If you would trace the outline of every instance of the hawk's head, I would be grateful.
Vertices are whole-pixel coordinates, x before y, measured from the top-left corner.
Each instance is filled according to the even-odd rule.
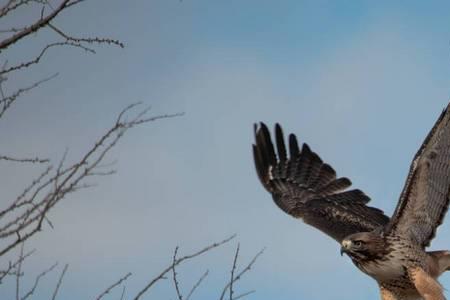
[[[379,233],[373,232],[362,232],[347,236],[341,243],[341,254],[346,253],[351,259],[356,260],[370,260],[382,257],[385,253],[386,249],[385,240]]]

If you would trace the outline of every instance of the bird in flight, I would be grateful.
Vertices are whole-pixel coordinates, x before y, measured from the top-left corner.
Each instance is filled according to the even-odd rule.
[[[382,300],[445,300],[443,289],[437,279],[442,273],[450,269],[450,251],[425,251],[435,235],[437,227],[442,223],[450,202],[450,103],[440,116],[414,157],[396,208],[391,218],[387,216],[379,209],[367,205],[370,199],[364,192],[358,189],[349,189],[351,182],[347,177],[337,177],[335,170],[325,162],[304,142],[300,148],[295,135],[290,133],[286,147],[281,125],[275,124],[275,137],[273,142],[267,126],[263,123],[254,126],[255,138],[253,153],[257,174],[265,189],[270,192],[276,205],[286,213],[318,229],[336,240],[341,246],[341,254],[346,253],[360,270],[375,279],[378,283]]]

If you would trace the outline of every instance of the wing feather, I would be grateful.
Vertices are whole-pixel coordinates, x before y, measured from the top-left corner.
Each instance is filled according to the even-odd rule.
[[[359,190],[346,190],[351,184],[350,179],[343,177],[337,178],[335,170],[321,159],[306,143],[302,143],[301,152],[295,135],[289,134],[289,157],[288,157],[282,129],[279,124],[275,124],[275,133],[276,153],[268,128],[261,122],[259,126],[255,126],[255,143],[253,147],[253,154],[257,173],[264,187],[271,193],[275,203],[285,212],[297,218],[302,218],[306,223],[315,227],[327,234],[339,242],[349,234],[365,231],[370,231],[383,226],[388,222],[388,218],[378,209],[365,205],[370,201],[369,197]]]
[[[449,206],[450,186],[450,103],[439,117],[423,143],[414,157],[406,182],[395,211],[389,223],[384,230],[386,234],[406,236],[424,248],[428,246],[435,235],[437,227],[441,224]]]

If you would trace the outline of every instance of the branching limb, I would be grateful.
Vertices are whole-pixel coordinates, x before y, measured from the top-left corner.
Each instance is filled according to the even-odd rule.
[[[56,74],[38,81],[31,85],[27,87],[18,89],[17,91],[12,94],[8,96],[2,97],[2,99],[0,99],[0,119],[4,114],[17,99],[23,94],[30,91],[35,88],[44,83],[58,76],[58,72]]]
[[[121,296],[119,300],[123,300],[125,295],[126,288],[127,287],[123,286]]]
[[[189,300],[192,295],[194,292],[202,282],[207,276],[209,274],[209,270],[207,270],[200,278],[195,284],[190,291],[186,298],[186,300]]]
[[[50,171],[46,171],[18,197],[10,207],[0,212],[0,239],[10,238],[15,235],[16,239],[0,249],[0,257],[41,230],[43,221],[46,220],[46,216],[52,208],[69,194],[79,189],[89,186],[84,182],[86,178],[99,174],[102,175],[111,174],[111,172],[97,172],[97,168],[101,163],[108,152],[112,149],[128,130],[135,126],[161,119],[175,117],[182,114],[162,115],[148,117],[142,112],[148,112],[147,108],[137,113],[130,121],[126,120],[125,117],[129,111],[138,104],[127,106],[120,114],[115,123],[93,146],[79,161],[65,168],[64,158],[52,175]],[[2,220],[6,220],[5,215],[9,216],[10,221],[5,223],[1,224]]]
[[[18,158],[9,156],[1,155],[0,156],[0,160],[2,160],[14,162],[18,162],[35,163],[47,163],[51,160],[47,159],[42,159],[37,157],[33,158]]]
[[[235,254],[232,267],[231,273],[231,277],[229,287],[229,299],[232,300],[233,298],[233,284],[235,280],[234,275],[234,273],[236,269],[237,261],[239,253],[240,245],[239,243],[238,243]]]
[[[46,45],[35,58],[28,61],[23,62],[8,68],[6,68],[1,71],[0,70],[0,75],[5,75],[11,72],[30,67],[31,66],[39,63],[44,56],[48,51],[50,49],[56,47],[66,46],[78,48],[85,51],[89,53],[95,54],[95,51],[92,49],[79,43],[74,42],[70,41],[63,41],[59,42],[54,42]]]
[[[47,1],[43,0],[8,0],[6,4],[0,7],[0,18],[4,17],[5,16],[9,13],[25,5],[28,5],[34,2],[42,4]]]
[[[233,235],[230,237],[225,239],[220,242],[217,242],[210,245],[192,254],[188,255],[185,256],[178,259],[173,263],[165,269],[157,276],[155,277],[140,291],[139,290],[138,294],[132,299],[137,300],[147,292],[154,284],[163,279],[164,279],[166,274],[173,269],[174,266],[178,265],[183,262],[183,261],[188,260],[201,255],[228,242],[233,239],[237,235]]]
[[[22,31],[18,32],[10,37],[0,41],[0,52],[25,37],[35,32],[44,27],[52,20],[63,10],[65,9],[70,0],[63,0],[58,7],[55,8],[52,13],[45,17],[42,17],[37,21],[31,25],[24,28]],[[11,8],[9,11],[7,9],[6,13],[11,12]]]
[[[126,275],[121,278],[116,282],[114,283],[110,286],[97,297],[96,300],[100,300],[101,299],[108,294],[116,287],[120,285],[129,278],[132,274],[133,273],[127,273]],[[123,288],[122,295],[124,294],[124,290]],[[124,296],[120,297],[123,298],[123,297]]]
[[[52,300],[55,300],[58,292],[63,280],[63,278],[68,268],[68,264],[66,264],[60,276],[54,291],[53,293]]]
[[[23,262],[23,261],[34,253],[35,253],[35,249],[33,249],[19,258],[19,259],[14,262],[9,262],[8,267],[7,265],[6,269],[0,271],[0,284],[2,283],[4,278],[7,276],[13,275],[17,275],[19,273],[16,269],[19,267],[17,266]]]
[[[40,279],[53,270],[58,264],[59,263],[55,263],[49,268],[40,273],[35,279],[34,283],[31,289],[21,297],[21,300],[25,300],[29,297],[33,295],[39,283]]]
[[[239,295],[233,298],[233,300],[237,300],[245,297],[251,294],[255,293],[255,290],[251,290],[251,291],[246,292]]]
[[[222,300],[224,299],[226,292],[230,287],[231,284],[241,279],[241,278],[245,273],[249,271],[256,261],[260,255],[262,255],[265,249],[263,249],[257,253],[245,268],[234,277],[234,280],[233,280],[226,284],[219,299]],[[241,297],[242,299],[242,294]]]
[[[92,38],[77,38],[70,36],[66,34],[61,30],[59,29],[54,25],[48,22],[48,26],[67,41],[71,41],[75,43],[81,44],[83,43],[92,44],[96,43],[97,44],[106,44],[120,46],[118,47],[124,48],[124,44],[118,40],[111,39],[107,38],[100,38],[96,37]]]
[[[181,294],[178,281],[176,276],[177,274],[175,265],[177,252],[178,252],[179,247],[177,246],[175,249],[173,257],[172,266],[173,264],[172,270],[173,276],[173,280],[174,284],[178,299],[181,300],[183,300],[182,294]]]
[[[63,11],[84,1],[82,0],[61,0],[58,6],[53,7],[49,1],[45,0],[23,0],[9,2],[0,8],[0,18],[13,11],[23,7],[28,4],[35,4],[41,6],[39,19],[30,21],[31,24],[9,28],[0,29],[0,33],[6,34],[10,33],[10,36],[0,41],[0,53],[21,40],[45,28],[57,34],[57,39],[51,42],[48,42],[34,58],[27,61],[15,64],[8,68],[3,68],[0,74],[7,74],[11,72],[27,68],[40,62],[42,58],[48,51],[51,48],[63,46],[67,46],[79,48],[87,52],[95,54],[95,50],[90,46],[99,45],[109,45],[118,46],[124,49],[124,44],[118,40],[109,38],[97,37],[75,37],[66,33],[54,24],[55,18]],[[45,16],[46,8],[50,8],[50,13]],[[16,13],[20,15],[20,11]]]
[[[21,246],[20,251],[20,255],[18,260],[19,262],[17,271],[16,276],[16,300],[20,300],[20,277],[23,275],[21,274],[22,268],[22,264],[24,260],[24,243],[22,243]]]

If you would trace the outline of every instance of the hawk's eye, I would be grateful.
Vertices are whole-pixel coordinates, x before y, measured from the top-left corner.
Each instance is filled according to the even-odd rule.
[[[362,245],[362,241],[358,240],[353,242],[354,246],[359,247],[363,246]]]

